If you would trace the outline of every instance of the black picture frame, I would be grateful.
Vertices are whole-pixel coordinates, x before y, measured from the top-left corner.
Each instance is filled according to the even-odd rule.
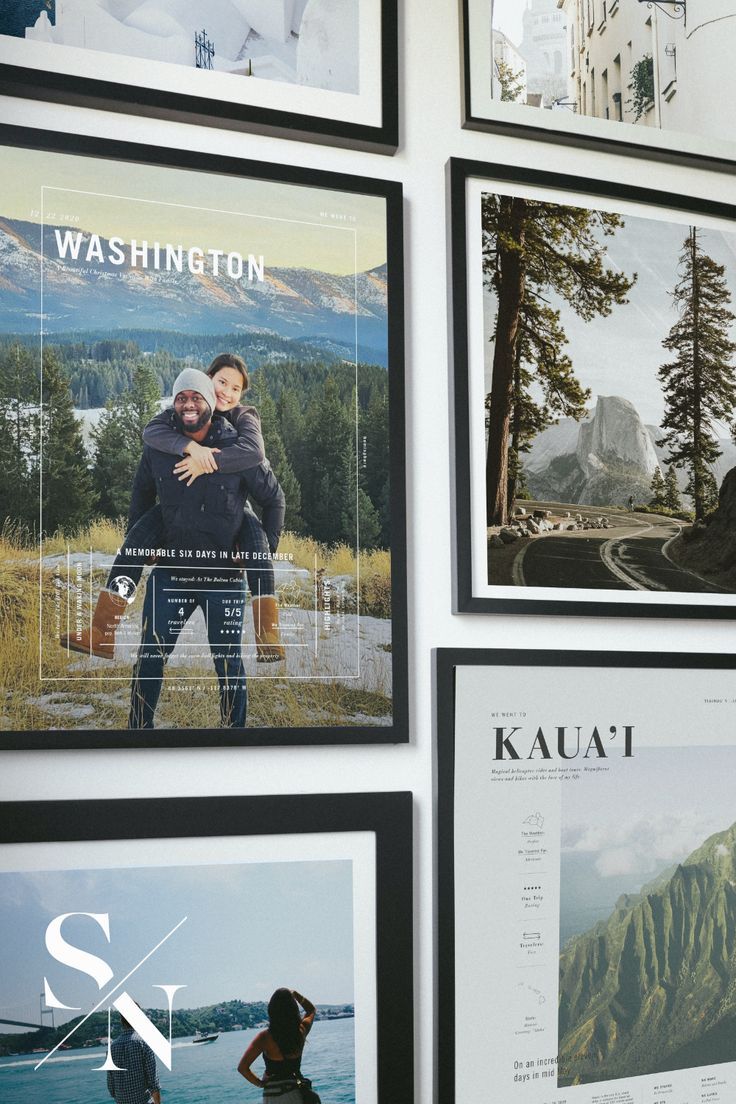
[[[456,987],[456,847],[468,849],[476,857],[483,845],[479,839],[467,839],[469,803],[478,798],[463,791],[456,802],[456,750],[463,741],[463,733],[456,730],[457,704],[456,675],[458,668],[488,668],[488,677],[497,679],[499,702],[504,702],[505,673],[512,667],[526,670],[530,701],[536,709],[522,717],[501,712],[507,726],[526,725],[532,733],[537,726],[540,701],[545,702],[544,684],[555,668],[569,671],[574,685],[574,671],[585,668],[611,675],[613,686],[606,700],[621,701],[628,722],[637,708],[627,681],[627,672],[652,672],[647,684],[654,691],[658,671],[678,674],[678,686],[687,688],[688,673],[711,672],[723,692],[722,708],[734,703],[730,690],[736,670],[736,655],[700,653],[624,652],[568,650],[469,648],[441,648],[434,651],[434,696],[436,715],[437,840],[438,860],[438,924],[437,947],[438,977],[438,1099],[447,1104],[458,1104],[456,1073],[473,1069],[473,1054],[464,1053],[456,1037],[456,1025],[463,996]],[[513,1097],[507,1085],[494,1093],[490,1078],[487,1087],[489,1104],[505,1104]],[[479,778],[488,776],[494,762],[489,747],[487,758],[473,767]],[[491,742],[493,722],[482,703],[482,718],[477,721]],[[544,715],[550,730],[568,720],[555,709],[555,717]],[[456,831],[456,813],[459,809],[465,819],[465,833],[460,839]],[[581,723],[569,689],[570,725]],[[478,871],[479,877],[493,883],[493,866]],[[480,825],[488,815],[488,803],[475,810]],[[483,1023],[484,1007],[476,1007],[470,1018]],[[495,907],[493,893],[488,893],[488,913]],[[504,854],[500,849],[495,861],[503,866]],[[504,949],[499,947],[497,962],[503,961]],[[554,762],[562,762],[553,749]],[[716,736],[713,743],[727,743]],[[703,732],[711,731],[704,721]]]
[[[730,173],[736,160],[736,142],[711,139],[703,150],[697,135],[667,130],[655,130],[656,134],[666,136],[659,142],[652,141],[651,128],[634,124],[578,115],[569,110],[547,110],[523,104],[510,104],[495,100],[489,113],[473,109],[473,84],[481,79],[471,58],[474,20],[471,8],[484,3],[492,8],[492,0],[461,0],[460,16],[462,25],[461,64],[462,127],[469,130],[517,137],[594,152],[608,152],[685,166],[691,166]],[[562,125],[562,119],[574,121],[572,127]],[[491,45],[489,28],[488,53],[490,58]],[[552,116],[559,117],[558,126]],[[669,5],[674,0],[664,0]]]
[[[173,839],[180,837],[274,836],[295,834],[372,833],[375,837],[375,895],[377,1104],[397,1104],[413,1098],[414,1075],[411,1048],[396,1048],[395,1039],[413,1037],[412,832],[412,793],[398,792],[290,795],[216,796],[205,797],[0,803],[0,843],[42,846],[47,843],[90,841]]]
[[[406,513],[404,339],[404,293],[402,185],[394,182],[283,165],[201,154],[197,151],[177,151],[86,136],[73,136],[16,126],[0,125],[0,144],[52,154],[72,154],[106,161],[218,174],[223,177],[242,178],[333,190],[335,195],[379,197],[385,205],[388,379],[389,407],[388,417],[391,487],[390,515],[391,535],[391,621],[392,723],[384,725],[305,726],[241,729],[169,729],[120,731],[104,730],[73,731],[46,730],[0,733],[0,749],[28,750],[62,748],[339,745],[358,743],[401,743],[409,741],[406,574]]]
[[[294,103],[290,110],[275,109],[129,83],[123,75],[120,80],[82,76],[74,72],[54,72],[46,68],[4,61],[0,66],[0,94],[200,125],[230,129],[364,150],[393,155],[399,144],[398,13],[398,0],[380,0],[381,27],[380,44],[380,123],[375,125],[306,113],[295,85]]]
[[[488,613],[568,614],[602,616],[671,617],[720,620],[736,618],[736,605],[704,603],[695,590],[687,602],[675,603],[650,592],[651,601],[616,601],[612,591],[586,590],[586,598],[570,598],[563,587],[555,587],[555,597],[548,596],[551,587],[545,588],[545,598],[519,597],[519,588],[512,585],[496,586],[493,596],[479,593],[474,581],[472,534],[478,523],[473,513],[471,483],[474,472],[478,483],[486,477],[473,466],[470,429],[471,407],[471,334],[468,317],[470,289],[468,280],[467,187],[470,180],[488,181],[488,191],[496,184],[548,190],[563,195],[575,192],[605,201],[641,204],[651,208],[734,221],[736,210],[732,205],[700,196],[687,196],[614,182],[467,159],[451,158],[448,164],[448,188],[450,208],[450,238],[453,405],[452,420],[455,473],[454,486],[454,554],[455,570],[453,600],[455,612]],[[533,592],[534,587],[526,586],[525,591]]]

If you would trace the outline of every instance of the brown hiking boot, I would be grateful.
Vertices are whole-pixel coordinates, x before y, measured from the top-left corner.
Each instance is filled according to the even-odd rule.
[[[60,636],[61,647],[100,658],[114,659],[115,636],[118,625],[128,606],[127,600],[103,588],[99,595],[90,626],[77,632],[65,633]]]
[[[280,638],[278,612],[275,596],[262,596],[252,599],[252,606],[256,640],[256,657],[258,663],[283,661],[285,657],[285,649]]]

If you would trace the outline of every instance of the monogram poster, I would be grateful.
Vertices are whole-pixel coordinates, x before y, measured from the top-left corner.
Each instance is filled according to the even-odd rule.
[[[53,803],[0,805],[0,971],[0,1093],[8,1104],[75,1100],[176,1099],[190,1101],[258,1099],[312,1091],[339,1104],[389,1104],[386,1086],[391,1075],[411,1086],[411,1062],[402,1073],[385,1049],[386,1033],[411,1026],[411,903],[397,879],[406,879],[411,863],[408,794]],[[405,965],[386,973],[397,952],[405,956]],[[39,843],[39,830],[55,837]],[[379,925],[394,929],[384,937]]]

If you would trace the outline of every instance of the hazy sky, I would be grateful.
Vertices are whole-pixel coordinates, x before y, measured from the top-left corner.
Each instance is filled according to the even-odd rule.
[[[522,37],[522,21],[523,13],[527,5],[527,0],[490,0],[493,13],[493,23],[494,27],[504,32],[516,46],[520,45]]]
[[[320,189],[205,173],[2,147],[3,178],[0,187],[0,217],[39,221],[42,204],[46,223],[74,226],[107,237],[115,234],[127,241],[137,239],[264,255],[266,267],[304,267],[343,275],[376,267],[386,262],[385,202],[378,197],[334,193]]]
[[[606,762],[610,772],[595,777],[584,786],[571,787],[562,794],[562,850],[589,854],[593,873],[600,878],[630,875],[632,891],[649,878],[672,863],[682,861],[710,835],[728,829],[736,820],[736,801],[732,781],[736,763],[736,748],[699,747],[658,749],[637,747],[635,757],[629,760],[611,758]]]
[[[568,303],[552,299],[553,304],[560,309],[563,328],[568,338],[567,352],[572,358],[576,375],[583,385],[592,391],[591,406],[598,396],[618,395],[632,402],[646,424],[660,425],[664,410],[664,401],[657,369],[671,357],[661,345],[678,316],[671,293],[679,279],[678,268],[688,225],[626,215],[623,226],[611,237],[604,239],[609,266],[631,278],[636,273],[637,279],[629,294],[627,304],[614,306],[608,317],[599,316],[588,322],[582,321]],[[700,245],[714,260],[725,266],[727,283],[731,292],[731,308],[736,315],[736,235],[704,228],[699,235]],[[485,325],[493,325],[490,317]],[[736,328],[731,335],[736,339]]]
[[[353,867],[350,861],[338,860],[18,873],[0,873],[0,1008],[16,1010],[1,1015],[36,1022],[44,976],[61,1002],[88,1010],[185,916],[189,919],[123,987],[144,1007],[165,1007],[165,997],[153,984],[186,984],[176,996],[174,1008],[194,1007],[232,999],[267,1000],[278,986],[298,989],[319,1005],[353,1001]],[[107,961],[115,977],[101,993],[93,979],[55,961],[45,948],[45,931],[52,918],[67,912],[109,913],[111,942],[92,919],[72,916],[63,925],[64,938]],[[56,1012],[57,1024],[76,1015],[72,1012]]]

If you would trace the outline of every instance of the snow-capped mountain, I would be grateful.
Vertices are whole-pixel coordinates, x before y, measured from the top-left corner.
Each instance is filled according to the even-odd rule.
[[[61,261],[55,231],[64,235],[69,228],[45,226],[42,262],[40,226],[34,223],[0,219],[0,304],[9,332],[37,331],[42,312],[46,330],[117,328],[123,326],[211,333],[220,330],[267,330],[285,337],[317,336],[348,342],[354,340],[356,320],[360,345],[385,345],[387,306],[387,275],[385,265],[363,273],[342,276],[304,268],[264,268],[264,279],[232,279],[221,262],[216,273],[210,263],[201,273],[152,267],[133,267],[128,256],[122,264],[111,263],[111,243],[105,238],[98,239],[103,260],[86,261],[91,235],[83,231],[75,260],[69,248]],[[43,302],[40,294],[43,265]]]

